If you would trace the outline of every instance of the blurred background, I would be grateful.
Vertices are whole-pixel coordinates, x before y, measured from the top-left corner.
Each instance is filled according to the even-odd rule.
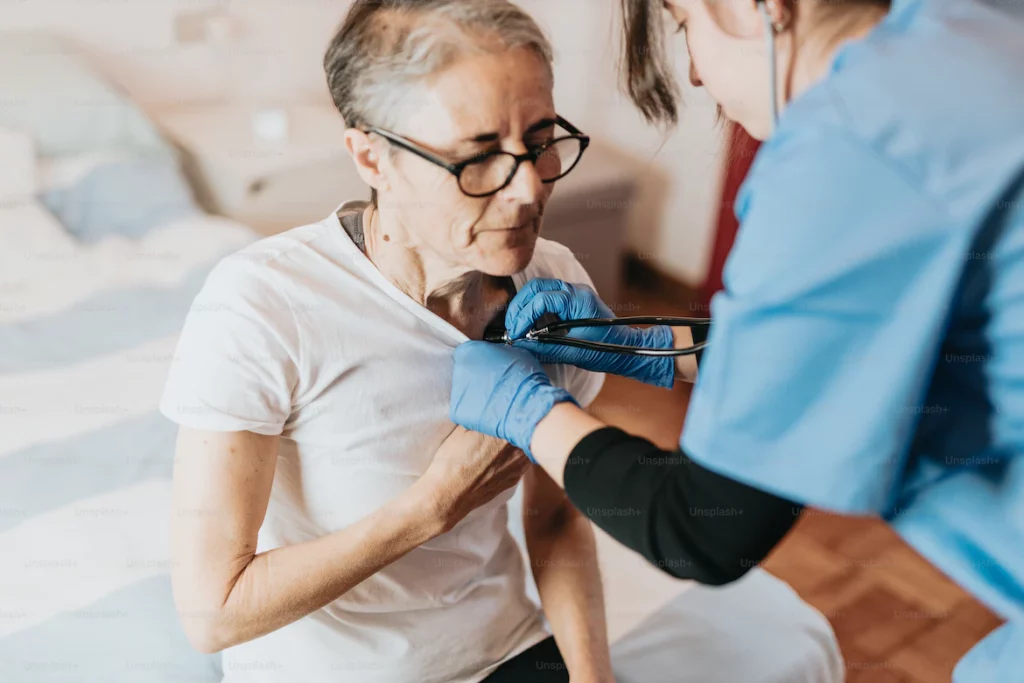
[[[114,0],[8,0],[0,5],[4,31],[48,31],[69,38],[95,68],[173,139],[206,161],[219,155],[257,163],[268,176],[280,175],[343,153],[340,123],[327,95],[321,64],[324,48],[349,3],[344,0],[151,0],[138,3]],[[660,269],[689,284],[700,285],[708,272],[720,175],[722,129],[714,124],[715,108],[704,93],[687,87],[685,123],[669,137],[645,125],[616,89],[614,2],[524,0],[520,4],[537,18],[549,34],[557,50],[556,101],[563,116],[634,163],[631,175],[661,197],[662,203],[636,201],[636,214],[625,227],[628,247]],[[326,183],[322,197],[309,187],[308,198],[289,193],[291,208],[269,198],[250,198],[265,223],[269,211],[291,228],[296,218],[321,219],[349,189]],[[255,149],[246,135],[257,112],[276,108],[290,111],[291,146]],[[88,92],[50,92],[55,107],[66,97],[65,107],[101,109],[105,103],[90,100]],[[232,170],[220,167],[206,180],[213,185],[230,185]],[[680,60],[685,60],[685,44],[673,41]],[[241,207],[225,200],[235,212],[255,207]]]
[[[328,98],[321,65],[324,48],[350,3],[336,0],[0,0],[0,545],[23,544],[0,569],[8,589],[0,601],[0,657],[32,647],[18,638],[57,614],[92,608],[92,618],[122,617],[137,598],[117,588],[159,576],[166,594],[167,555],[147,539],[164,533],[159,514],[132,530],[120,520],[138,517],[130,500],[164,500],[174,431],[154,419],[156,397],[173,354],[174,336],[210,262],[253,239],[321,219],[344,201],[369,195],[350,167],[342,142],[343,124]],[[570,246],[618,314],[706,315],[736,230],[731,204],[757,149],[744,133],[716,120],[716,108],[705,93],[686,84],[686,44],[673,40],[686,104],[679,129],[659,132],[645,124],[616,88],[617,3],[606,0],[518,0],[545,28],[556,47],[556,102],[560,113],[596,141],[579,168],[560,183],[547,213],[545,235]],[[811,511],[764,568],[783,579],[833,624],[851,681],[931,683],[948,679],[954,662],[999,620],[928,565],[881,524]],[[687,386],[668,394],[612,378],[594,409],[606,420],[674,448],[690,394]],[[3,680],[82,680],[80,664],[39,656],[50,667]],[[102,540],[128,548],[120,579],[103,579]],[[619,597],[612,607],[637,619],[680,590],[674,587],[639,608],[637,593]],[[89,438],[115,429],[121,451],[90,445]],[[89,598],[117,593],[123,606],[91,608]],[[155,299],[169,315],[138,323]],[[638,583],[633,565],[616,580]],[[171,656],[147,665],[168,667]]]

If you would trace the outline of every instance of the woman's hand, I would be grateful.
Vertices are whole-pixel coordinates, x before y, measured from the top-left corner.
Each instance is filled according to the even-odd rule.
[[[544,316],[553,316],[561,320],[616,317],[591,288],[554,279],[535,279],[527,283],[509,305],[506,314],[506,327],[512,339],[521,339]],[[543,363],[558,363],[574,365],[587,370],[617,374],[669,389],[674,385],[675,363],[671,357],[642,357],[589,350],[569,346],[529,341],[515,341],[516,346],[529,350]],[[625,326],[577,328],[569,331],[569,337],[633,347],[671,348],[675,342],[671,329],[663,325],[644,329]]]
[[[576,402],[567,391],[552,385],[549,378],[537,359],[525,350],[479,341],[469,341],[456,348],[450,408],[450,420],[468,429],[497,437],[523,450],[531,460],[530,443],[536,424],[559,402]]]
[[[433,460],[418,483],[431,491],[434,511],[438,516],[444,531],[448,531],[472,511],[494,499],[497,495],[513,486],[520,480],[530,463],[523,453],[512,445],[495,437],[471,431],[459,426],[449,435],[436,452]]]

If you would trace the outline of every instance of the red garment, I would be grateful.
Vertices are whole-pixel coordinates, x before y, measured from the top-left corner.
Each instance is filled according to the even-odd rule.
[[[738,229],[738,225],[733,208],[737,194],[752,164],[760,143],[749,136],[741,126],[730,122],[726,150],[728,159],[725,170],[725,176],[710,267],[700,296],[706,306],[714,294],[722,288],[722,273],[726,260],[734,242]]]

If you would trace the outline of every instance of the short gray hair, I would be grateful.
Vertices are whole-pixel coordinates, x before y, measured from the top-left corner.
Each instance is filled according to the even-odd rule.
[[[403,103],[417,83],[447,67],[462,55],[472,52],[492,53],[524,47],[534,50],[552,72],[553,50],[545,34],[528,14],[508,0],[356,0],[330,44],[323,59],[330,95],[348,127],[368,126],[393,127],[399,122]]]

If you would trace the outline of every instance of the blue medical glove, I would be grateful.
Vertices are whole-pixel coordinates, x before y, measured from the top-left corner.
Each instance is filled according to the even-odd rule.
[[[510,303],[506,313],[506,328],[512,339],[522,338],[545,314],[552,314],[560,320],[591,318],[611,318],[616,317],[590,287],[552,279],[534,279],[527,283]],[[671,357],[648,357],[617,354],[540,342],[516,341],[515,346],[529,350],[542,362],[569,364],[588,370],[621,375],[666,388],[673,387],[675,374],[675,360]],[[657,348],[673,348],[674,340],[670,327],[656,326],[642,329],[626,326],[576,328],[568,331],[568,336],[581,339],[636,347]]]
[[[465,428],[500,438],[524,451],[531,461],[535,461],[529,449],[533,433],[537,425],[557,403],[566,401],[576,403],[572,396],[565,390],[552,385],[548,376],[536,358],[527,351],[507,346],[478,341],[469,341],[456,348],[450,407],[450,419]]]

